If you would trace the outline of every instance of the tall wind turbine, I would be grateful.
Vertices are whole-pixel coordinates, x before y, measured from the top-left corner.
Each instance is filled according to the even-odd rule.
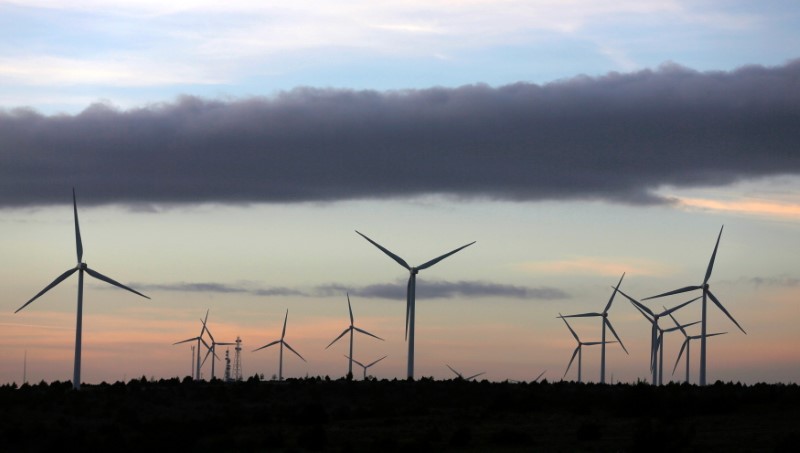
[[[364,334],[378,339],[383,341],[383,339],[375,335],[364,330],[354,326],[354,319],[351,304],[348,292],[347,296],[348,306],[350,318],[350,326],[347,328],[324,349],[327,349],[346,334],[349,332],[350,334],[349,351],[349,357],[353,357],[353,344],[354,330]],[[353,360],[350,358],[348,372],[348,376],[352,377],[352,366]]]
[[[456,370],[447,364],[446,365],[452,372],[456,374],[457,378],[467,381],[473,380],[477,377],[482,375],[486,372],[482,372],[471,376],[466,377],[461,373]]]
[[[77,271],[79,275],[77,300],[76,333],[74,364],[73,387],[76,390],[80,388],[81,354],[83,293],[84,273],[88,273],[92,277],[131,292],[145,298],[150,299],[149,297],[122,284],[89,268],[85,262],[82,262],[83,252],[82,242],[80,233],[75,192],[73,187],[73,197],[74,219],[77,259],[77,265],[73,268],[68,270],[59,276],[36,295],[15,311],[16,313],[23,309],[28,305]]]
[[[356,360],[351,358],[351,356],[349,356],[345,355],[345,357],[363,368],[363,379],[366,380],[367,376],[367,369],[372,366],[376,364],[386,358],[388,356],[384,356],[366,365],[363,364]]]
[[[702,290],[701,342],[700,373],[699,385],[703,386],[706,385],[706,349],[707,327],[707,298],[710,298],[715,305],[745,334],[744,330],[713,294],[710,290],[708,282],[711,275],[724,225],[720,230],[712,255],[710,259],[704,279],[701,285],[689,286],[670,291],[643,299],[646,300],[697,290]]]
[[[615,331],[608,318],[608,312],[610,309],[615,296],[618,291],[625,274],[623,273],[603,311],[600,313],[595,312],[564,316],[565,318],[580,317],[598,317],[602,318],[601,354],[601,364],[600,383],[605,384],[605,350],[606,352],[605,344],[614,342],[606,342],[606,326],[609,328],[627,355],[629,353]]]
[[[686,351],[685,376],[685,381],[688,385],[690,382],[690,350],[691,340],[695,340],[701,338],[701,335],[690,336],[684,329],[685,325],[680,325],[674,316],[670,315],[673,321],[683,334],[685,338],[684,342],[683,342],[673,370],[673,375],[674,375],[684,350]],[[716,332],[718,333],[707,334],[708,337],[726,334],[728,332]]]
[[[559,313],[559,318],[561,318],[567,326],[578,344],[572,355],[567,368],[562,379],[566,376],[577,354],[578,357],[578,367],[577,382],[582,383],[582,347],[587,346],[596,345],[604,343],[603,341],[597,342],[582,342],[579,338],[577,334],[568,323],[565,316],[564,316]],[[616,341],[611,341],[608,343],[616,343]]]
[[[356,231],[361,236],[403,267],[408,270],[410,274],[407,287],[406,325],[405,326],[406,338],[408,342],[408,354],[407,377],[413,380],[414,372],[414,337],[415,315],[415,285],[417,273],[434,265],[440,261],[475,243],[476,241],[467,244],[418,266],[412,267],[403,259],[361,233]]]
[[[282,380],[283,358],[283,348],[284,346],[294,353],[305,362],[307,361],[284,340],[286,331],[286,326],[288,318],[288,309],[287,309],[283,326],[281,338],[256,349],[253,352],[264,349],[276,344],[280,344],[279,363],[279,380]]]
[[[652,372],[652,385],[660,385],[663,377],[657,355],[660,350],[663,358],[663,350],[662,346],[664,329],[661,329],[658,324],[660,318],[669,315],[673,312],[699,299],[699,297],[685,302],[670,309],[666,309],[662,312],[656,313],[651,310],[647,307],[625,293],[621,290],[617,290],[651,323],[651,339],[650,362],[650,368]]]
[[[200,334],[196,337],[191,338],[173,343],[173,345],[176,345],[193,341],[197,341],[196,356],[196,367],[194,367],[194,373],[192,377],[195,380],[200,380],[201,376],[201,358],[200,346],[201,342],[205,345],[208,350],[210,347],[203,338],[203,336],[206,332],[206,324],[209,313],[208,308],[204,319],[201,320],[202,326]]]

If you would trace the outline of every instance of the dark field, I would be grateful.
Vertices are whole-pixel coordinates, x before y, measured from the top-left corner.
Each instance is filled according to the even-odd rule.
[[[69,383],[59,383],[0,387],[0,451],[82,450],[87,451],[248,451],[589,451],[797,451],[800,446],[800,388],[796,385],[760,385],[717,384],[704,388],[676,384],[658,388],[647,385],[600,385],[565,383],[504,383],[420,380],[416,381],[353,381],[313,378],[274,382],[251,380],[239,383],[199,383],[176,379],[156,381],[136,380],[125,383],[85,385],[76,393]]]

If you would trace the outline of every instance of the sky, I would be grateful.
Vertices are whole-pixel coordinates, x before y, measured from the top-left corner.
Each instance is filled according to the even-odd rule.
[[[800,225],[800,6],[790,1],[619,1],[607,6],[585,1],[265,2],[0,1],[0,371],[0,383],[72,379],[77,281],[74,275],[15,315],[15,311],[76,261],[71,189],[76,191],[85,262],[93,269],[151,296],[150,301],[87,277],[84,298],[82,377],[85,383],[189,375],[191,348],[172,343],[198,335],[207,309],[210,330],[220,342],[242,337],[244,376],[277,374],[277,349],[253,350],[278,338],[288,309],[287,342],[308,360],[284,356],[284,376],[341,376],[347,371],[347,341],[324,348],[349,325],[348,292],[357,326],[385,339],[356,336],[354,357],[365,363],[388,356],[369,371],[380,379],[406,376],[404,329],[406,270],[355,233],[359,231],[416,266],[472,241],[476,243],[417,275],[416,376],[451,377],[447,364],[467,375],[484,372],[489,380],[561,379],[576,344],[558,315],[602,311],[623,272],[622,290],[638,299],[702,282],[719,231],[723,228],[710,288],[747,334],[710,304],[709,331],[728,333],[708,339],[708,380],[751,382],[800,382],[800,275],[797,271]],[[608,316],[629,352],[609,344],[606,371],[616,381],[648,380],[650,326],[625,298],[616,297]],[[599,349],[587,346],[583,355],[583,380],[599,381]],[[665,377],[669,379],[683,339],[675,332],[665,339]],[[583,341],[599,341],[600,322],[578,318],[572,324]],[[674,313],[683,324],[701,319],[696,302]],[[655,311],[693,297],[689,294],[646,302]],[[692,347],[692,381],[696,383],[700,347]]]

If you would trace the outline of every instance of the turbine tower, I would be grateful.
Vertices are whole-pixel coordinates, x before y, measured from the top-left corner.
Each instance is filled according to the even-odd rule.
[[[416,276],[419,271],[429,268],[444,259],[475,243],[475,241],[467,244],[418,266],[412,267],[403,259],[361,233],[356,231],[361,236],[403,267],[408,270],[410,274],[407,287],[406,323],[405,327],[406,339],[408,342],[408,356],[407,375],[408,379],[413,379],[414,375],[414,340],[415,318],[415,288]]]
[[[73,388],[77,390],[80,388],[82,329],[83,292],[84,272],[97,279],[126,290],[142,297],[149,299],[149,297],[89,268],[86,263],[82,261],[83,255],[83,247],[80,233],[75,192],[73,187],[73,197],[74,219],[77,259],[77,265],[73,268],[68,270],[59,276],[36,295],[15,311],[16,313],[23,309],[35,300],[57,285],[77,271],[79,275],[77,299],[76,333],[74,363]]]
[[[600,383],[605,385],[605,360],[606,352],[605,344],[614,342],[606,342],[606,326],[609,328],[625,352],[628,354],[627,350],[608,319],[608,312],[610,309],[615,296],[618,291],[625,274],[623,273],[608,302],[604,309],[601,313],[594,312],[563,316],[563,318],[584,317],[600,317],[602,321],[601,352],[601,362]]]
[[[324,349],[327,349],[346,334],[349,332],[350,336],[349,341],[349,357],[353,357],[353,351],[354,331],[356,331],[383,341],[383,339],[373,334],[354,326],[354,319],[348,292],[347,297],[350,319],[350,325]],[[349,362],[348,374],[349,378],[352,378],[352,358]]]
[[[254,350],[253,352],[264,349],[276,344],[280,344],[279,363],[279,381],[282,381],[283,357],[283,350],[284,346],[288,349],[295,354],[305,362],[307,361],[284,340],[285,335],[286,331],[286,326],[288,318],[288,309],[287,309],[283,326],[282,334],[280,339],[276,340]]]
[[[710,290],[708,282],[711,275],[724,225],[723,225],[720,230],[712,255],[710,259],[704,279],[701,285],[689,286],[670,291],[643,299],[647,300],[697,290],[702,290],[701,338],[700,369],[699,385],[706,386],[706,348],[707,328],[707,299],[709,298],[742,332],[746,334],[744,330],[713,294]]]

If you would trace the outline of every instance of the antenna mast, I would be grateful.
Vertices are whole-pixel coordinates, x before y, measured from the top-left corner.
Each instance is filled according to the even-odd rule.
[[[239,382],[237,381],[242,381],[241,352],[242,348],[241,345],[242,341],[240,337],[237,336],[235,343],[236,343],[234,358],[233,373],[233,380]]]
[[[225,362],[226,362],[224,374],[224,381],[226,382],[230,382],[231,380],[231,363],[229,353],[229,349],[226,349],[225,354]]]

